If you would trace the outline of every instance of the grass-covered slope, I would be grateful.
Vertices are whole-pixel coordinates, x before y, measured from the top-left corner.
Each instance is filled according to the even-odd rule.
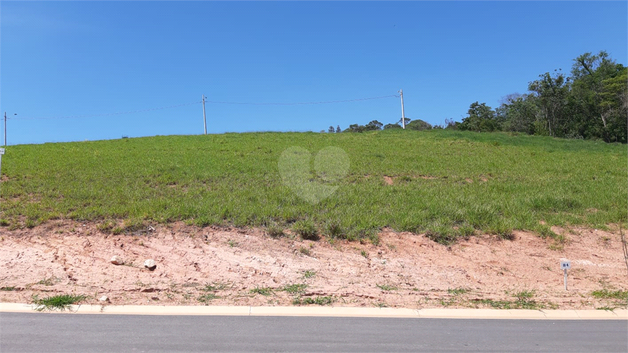
[[[96,221],[114,220],[167,222],[184,219],[199,225],[222,224],[289,227],[295,222],[314,224],[321,233],[330,232],[342,237],[361,237],[385,226],[400,231],[424,232],[441,242],[478,230],[506,235],[513,229],[526,229],[549,235],[551,225],[581,225],[600,227],[627,218],[627,146],[598,142],[500,134],[441,131],[396,131],[360,133],[321,134],[317,133],[256,133],[195,136],[172,136],[86,142],[10,146],[2,161],[3,182],[0,186],[0,224],[11,227],[33,226],[50,219],[61,218]],[[349,173],[336,184],[340,187],[331,196],[316,204],[305,201],[283,184],[277,163],[283,151],[292,146],[303,147],[314,153],[329,145],[346,150],[350,163]]]

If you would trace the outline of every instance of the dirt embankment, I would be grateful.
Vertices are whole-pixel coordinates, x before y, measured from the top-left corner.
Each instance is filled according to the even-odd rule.
[[[328,240],[309,241],[290,236],[274,239],[259,229],[228,229],[191,227],[181,223],[151,228],[147,233],[138,235],[113,235],[100,233],[95,224],[58,221],[31,229],[9,231],[0,227],[0,302],[30,302],[33,295],[82,294],[88,296],[84,302],[96,304],[229,305],[301,305],[316,304],[344,306],[381,306],[415,308],[448,307],[540,308],[583,309],[618,307],[626,303],[616,299],[606,299],[591,292],[605,289],[609,292],[628,289],[628,277],[619,234],[590,229],[555,230],[563,233],[568,240],[560,246],[528,232],[515,232],[515,240],[511,241],[483,235],[473,237],[450,247],[438,244],[421,235],[383,230],[380,245]],[[563,273],[558,266],[561,259],[571,259],[568,292],[563,289]],[[153,272],[143,267],[145,259],[154,259],[157,265]],[[110,260],[115,255],[124,261],[124,265],[113,265]],[[109,297],[107,302],[98,301],[103,296]]]

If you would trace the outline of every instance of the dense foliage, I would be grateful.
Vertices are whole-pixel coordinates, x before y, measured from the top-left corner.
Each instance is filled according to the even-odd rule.
[[[610,58],[605,51],[596,54],[586,53],[574,59],[570,77],[566,75],[560,70],[555,70],[553,74],[548,72],[540,75],[538,79],[529,83],[528,88],[529,92],[525,94],[512,94],[506,97],[500,107],[494,110],[485,104],[476,102],[471,105],[467,116],[462,122],[449,125],[449,127],[473,131],[512,131],[540,135],[570,138],[601,139],[607,142],[627,143],[628,91],[628,69]]]
[[[406,128],[413,130],[427,130],[435,128],[441,128],[482,132],[505,131],[555,137],[587,139],[601,139],[607,142],[627,143],[628,97],[628,68],[613,61],[604,50],[597,54],[586,53],[574,59],[570,75],[566,75],[560,69],[540,75],[538,79],[528,83],[528,93],[522,94],[515,93],[504,97],[502,104],[495,110],[485,103],[475,102],[471,104],[466,117],[460,122],[446,120],[446,126],[433,126],[424,121],[406,119]],[[343,132],[360,132],[376,130],[401,128],[401,121],[383,126],[379,121],[375,120],[364,126],[355,123]],[[341,132],[338,127],[334,132]],[[333,132],[331,126],[329,132]]]

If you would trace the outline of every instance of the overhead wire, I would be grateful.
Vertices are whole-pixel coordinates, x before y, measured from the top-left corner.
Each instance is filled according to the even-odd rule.
[[[143,109],[139,110],[127,111],[111,113],[95,114],[83,115],[69,116],[47,117],[19,117],[8,118],[6,119],[25,120],[37,120],[60,119],[68,119],[85,118],[98,117],[119,115],[140,113],[144,112],[160,110],[192,105],[201,103],[201,101],[194,102],[169,106],[154,108]]]
[[[331,101],[309,102],[285,103],[260,103],[238,102],[212,101],[206,100],[207,103],[222,104],[247,105],[279,105],[283,106],[298,105],[303,105],[326,104],[350,102],[380,99],[394,97],[400,97],[397,95],[388,95],[386,96],[364,98],[344,100]]]
[[[140,113],[159,110],[188,106],[202,103],[202,101],[196,101],[194,102],[186,103],[175,105],[137,110],[117,112],[112,113],[94,114],[67,116],[39,117],[23,117],[19,116],[15,117],[6,117],[10,120],[43,120],[87,118],[111,116]],[[243,102],[238,102],[216,101],[205,100],[206,103],[215,104],[246,105],[269,106],[286,106],[305,105],[328,104],[352,102],[381,99],[395,97],[399,97],[399,95],[386,95],[386,96],[341,100],[329,101],[307,102],[283,103],[265,103]]]

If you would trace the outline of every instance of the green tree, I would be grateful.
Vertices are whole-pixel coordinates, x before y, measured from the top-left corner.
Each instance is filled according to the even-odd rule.
[[[372,131],[381,130],[383,125],[382,123],[376,120],[374,120],[370,122],[363,128],[367,131]]]
[[[621,111],[621,103],[617,99],[618,95],[625,86],[620,79],[616,81],[614,79],[621,76],[625,68],[611,59],[606,51],[602,51],[597,54],[585,53],[576,58],[572,67],[572,75],[573,81],[570,102],[573,111],[574,127],[578,135],[588,138],[601,138],[608,142],[616,141],[618,137],[616,114]]]
[[[534,96],[523,94],[512,94],[503,98],[501,106],[496,109],[496,114],[501,117],[503,124],[503,130],[508,131],[521,132],[529,134],[536,134],[535,127],[537,124],[538,111]]]
[[[618,74],[614,77],[608,78],[602,81],[602,89],[600,93],[600,103],[601,115],[604,122],[604,130],[603,137],[606,142],[616,142],[627,143],[628,126],[627,122],[628,112],[628,68],[622,66]]]
[[[398,124],[396,123],[394,124],[389,124],[391,123],[387,124],[383,127],[384,130],[393,129],[399,129],[403,128]]]
[[[538,79],[528,84],[529,94],[512,94],[505,97],[498,108],[494,111],[485,104],[473,103],[468,112],[468,116],[460,123],[446,120],[447,128],[477,131],[487,131],[504,130],[571,138],[602,139],[607,142],[627,142],[628,92],[628,77],[627,68],[611,59],[606,51],[601,51],[597,54],[585,53],[575,58],[571,71],[571,76],[564,75],[560,69],[540,75]]]
[[[461,127],[460,126],[461,123],[456,121],[452,119],[445,118],[445,129],[452,130],[457,130]]]
[[[418,119],[419,120],[414,120],[407,124],[405,128],[412,130],[428,130],[432,129],[432,125],[422,120]]]
[[[496,117],[495,111],[485,103],[480,103],[476,101],[470,105],[468,112],[468,116],[464,118],[462,122],[458,127],[461,130],[465,130],[481,132],[489,132],[502,129]]]
[[[534,100],[537,104],[539,117],[536,121],[543,124],[537,124],[535,128],[536,133],[544,134],[561,137],[566,135],[566,127],[569,125],[567,120],[568,118],[567,101],[569,93],[569,79],[558,69],[553,76],[548,72],[539,76],[540,79],[529,83],[528,88],[536,98]]]
[[[360,132],[360,133],[365,131],[365,126],[357,124],[352,124],[343,132]]]

